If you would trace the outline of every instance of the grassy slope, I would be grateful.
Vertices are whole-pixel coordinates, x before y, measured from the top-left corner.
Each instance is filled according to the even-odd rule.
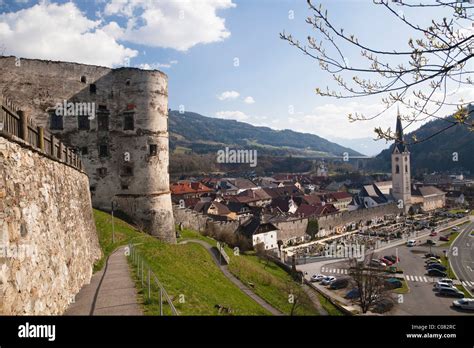
[[[227,248],[226,250],[231,259],[228,270],[241,280],[245,284],[253,283],[252,290],[259,296],[276,308],[286,314],[290,313],[292,305],[288,302],[289,289],[300,286],[294,282],[287,272],[274,263],[262,261],[257,257],[251,253],[246,255],[242,254],[238,256],[234,255],[233,250]],[[296,315],[318,315],[317,311],[313,306],[307,295],[303,293],[304,305],[296,309]],[[182,239],[198,239],[203,240],[215,246],[217,241],[190,230],[185,230],[181,232]]]
[[[262,308],[227,279],[213,262],[211,257],[205,249],[198,245],[174,245],[166,244],[144,233],[139,232],[135,228],[121,220],[115,218],[115,243],[112,244],[112,234],[111,215],[95,210],[94,212],[100,244],[106,256],[110,254],[116,247],[130,243],[136,243],[138,249],[163,285],[172,299],[176,308],[181,315],[217,315],[217,310],[213,307],[217,304],[232,308],[234,315],[269,315],[267,311]],[[156,301],[144,301],[145,314],[158,315],[158,307]],[[104,264],[103,260],[98,263],[97,268]],[[179,303],[180,295],[185,303]]]
[[[318,297],[321,304],[323,308],[327,311],[330,316],[343,316],[344,314],[335,306],[325,298],[322,294],[318,293]]]

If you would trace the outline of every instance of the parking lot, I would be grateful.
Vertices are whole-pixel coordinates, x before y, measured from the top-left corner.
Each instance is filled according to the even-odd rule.
[[[427,271],[425,267],[425,254],[431,252],[440,256],[444,255],[444,251],[450,248],[443,242],[438,239],[443,236],[448,236],[453,232],[451,228],[439,233],[435,236],[429,236],[430,232],[429,229],[420,233],[423,237],[416,238],[418,244],[413,247],[408,247],[404,243],[398,246],[388,247],[375,251],[374,257],[378,258],[387,255],[398,255],[400,260],[397,266],[404,270],[403,274],[398,274],[397,276],[405,279],[409,288],[408,292],[399,297],[399,294],[393,296],[397,301],[400,300],[391,311],[386,314],[391,315],[473,315],[472,312],[461,311],[454,309],[451,305],[456,298],[439,296],[434,290],[434,285],[439,278],[427,275]],[[306,273],[308,278],[315,274],[333,275],[337,278],[349,277],[348,270],[349,266],[347,261],[337,261],[325,260],[325,261],[299,265],[298,268]],[[350,288],[338,290],[331,290],[339,300],[350,290]],[[429,239],[434,240],[437,245],[430,247],[425,243]],[[471,284],[466,284],[474,287],[474,282]],[[351,301],[343,301],[348,303]]]

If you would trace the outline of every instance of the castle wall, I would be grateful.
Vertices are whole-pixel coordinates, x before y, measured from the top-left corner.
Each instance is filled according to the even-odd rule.
[[[44,127],[62,139],[64,143],[77,148],[82,153],[82,161],[89,176],[93,206],[102,209],[111,211],[112,201],[117,202],[117,209],[124,212],[151,234],[170,242],[176,242],[170,196],[168,167],[169,159],[168,147],[167,84],[167,76],[159,71],[147,71],[134,68],[124,68],[116,69],[72,63],[22,59],[17,65],[14,57],[0,57],[0,91],[11,99],[40,126]],[[49,112],[59,103],[66,101],[81,103],[95,103],[96,115],[90,122],[90,130],[79,130],[77,116],[63,116],[63,130],[52,130]],[[133,130],[126,130],[126,120],[131,114],[133,118]],[[107,128],[100,127],[99,117],[108,116]],[[91,89],[91,84],[95,85],[95,91]]]
[[[191,229],[204,234],[214,235],[225,234],[231,234],[235,233],[239,226],[239,221],[215,221],[207,216],[189,209],[185,208],[181,208],[177,205],[173,205],[173,211],[175,220],[177,224],[182,224],[183,228]]]
[[[37,315],[62,314],[82,286],[90,282],[94,262],[100,258],[101,254],[94,222],[89,191],[89,181],[86,174],[37,152],[21,141],[15,142],[0,137],[0,314],[11,315]]]
[[[334,214],[323,216],[317,219],[320,232],[318,233],[318,237],[322,237],[334,233],[342,233],[346,225],[353,223],[364,223],[369,220],[380,218],[382,218],[386,215],[395,214],[399,214],[403,212],[403,209],[398,208],[397,204],[393,203],[366,209],[360,209],[352,211],[346,211]]]
[[[287,240],[305,236],[308,224],[308,218],[297,219],[288,221],[276,222],[271,222],[278,228],[277,235],[277,239],[286,242]]]

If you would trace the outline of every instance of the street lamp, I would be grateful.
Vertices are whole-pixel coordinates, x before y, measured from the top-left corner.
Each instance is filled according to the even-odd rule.
[[[450,265],[448,255],[448,250],[443,250],[443,252],[445,256],[447,267],[447,272],[449,278],[450,271],[449,269]]]
[[[114,224],[114,211],[117,207],[117,202],[113,200],[111,201],[111,205],[112,225],[112,242],[114,245],[115,241],[115,237]]]

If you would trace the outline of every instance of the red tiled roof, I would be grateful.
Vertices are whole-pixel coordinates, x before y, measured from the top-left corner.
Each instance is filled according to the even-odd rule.
[[[348,199],[352,199],[352,195],[346,192],[342,192],[338,191],[339,192],[333,192],[330,194],[334,199],[339,200]]]
[[[314,205],[321,204],[322,200],[321,199],[318,195],[304,195],[303,197],[304,201],[310,205]]]
[[[204,193],[213,192],[213,190],[202,184],[198,182],[180,182],[176,183],[172,183],[170,187],[171,193],[175,195],[177,195],[189,193]]]
[[[272,198],[267,192],[262,189],[256,189],[254,190],[247,190],[242,192],[234,197],[235,200],[241,203],[246,203],[258,201],[263,200],[269,200]]]

